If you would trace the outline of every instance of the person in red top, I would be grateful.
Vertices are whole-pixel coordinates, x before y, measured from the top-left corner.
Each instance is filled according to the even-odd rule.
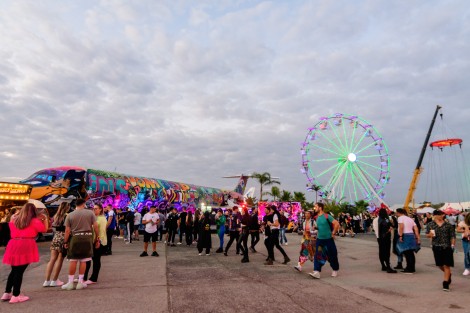
[[[1,300],[16,303],[27,301],[29,297],[20,294],[21,286],[24,272],[29,264],[39,261],[39,257],[38,248],[35,239],[38,233],[47,231],[49,220],[44,216],[39,214],[34,204],[26,203],[21,209],[12,219],[9,224],[11,235],[11,239],[7,245],[3,259],[3,263],[11,266],[11,271],[8,277],[4,295],[3,293]]]

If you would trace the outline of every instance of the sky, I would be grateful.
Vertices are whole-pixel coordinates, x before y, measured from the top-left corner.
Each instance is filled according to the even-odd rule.
[[[57,166],[74,165],[208,186],[232,189],[237,180],[221,178],[226,175],[266,172],[281,179],[280,189],[306,192],[308,201],[315,200],[314,194],[305,190],[307,179],[300,171],[301,163],[300,146],[310,128],[323,117],[341,113],[357,115],[374,126],[388,146],[390,161],[390,181],[385,190],[385,201],[390,204],[403,203],[430,123],[437,105],[443,106],[445,127],[436,127],[464,140],[461,172],[466,170],[466,139],[470,129],[470,7],[467,1],[263,1],[225,0],[203,1],[112,1],[38,1],[0,1],[0,178],[26,177],[40,169]],[[423,177],[417,191],[416,201],[428,200],[430,180]],[[440,202],[470,200],[470,196],[453,195],[445,191]],[[247,186],[259,187],[252,180]]]

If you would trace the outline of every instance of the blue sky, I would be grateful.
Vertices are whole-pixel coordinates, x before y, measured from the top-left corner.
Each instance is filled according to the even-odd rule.
[[[358,115],[373,124],[385,140],[390,151],[392,180],[386,189],[386,201],[391,204],[403,202],[428,127],[436,105],[443,105],[446,120],[458,136],[465,140],[469,132],[470,100],[470,8],[467,1],[109,1],[3,1],[0,5],[0,121],[3,130],[0,135],[0,177],[24,177],[41,168],[63,165],[77,165],[203,185],[230,188],[237,184],[220,176],[254,171],[270,173],[281,178],[281,188],[292,191],[304,191],[306,179],[300,172],[301,163],[299,149],[308,129],[322,117],[339,112]],[[449,194],[436,201],[464,201],[458,196]],[[417,201],[421,201],[429,191],[419,185]]]

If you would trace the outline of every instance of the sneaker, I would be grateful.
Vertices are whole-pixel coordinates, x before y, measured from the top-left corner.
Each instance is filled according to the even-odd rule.
[[[153,251],[151,255],[152,256],[157,257],[160,255],[155,251]]]
[[[78,290],[85,289],[87,286],[87,284],[86,284],[82,282],[83,283],[77,283],[76,290]]]
[[[181,245],[182,243],[183,242],[178,242],[177,245]]]
[[[224,252],[224,256],[228,256],[227,252]]]
[[[389,268],[385,271],[388,273],[397,273],[397,271],[391,268]]]
[[[216,253],[222,253],[223,251],[224,250],[220,248],[216,250]]]
[[[281,264],[286,264],[290,262],[291,261],[289,257],[287,257],[283,260],[285,261]]]
[[[298,271],[298,272],[302,272],[302,267],[299,265],[295,266],[294,265],[294,269]]]
[[[210,253],[206,253],[206,256],[210,256]]]
[[[11,292],[9,293],[4,293],[0,299],[3,301],[7,301],[11,299],[12,298],[12,294]]]
[[[470,270],[469,269],[465,269],[462,275],[466,276],[470,275]]]
[[[20,295],[18,296],[12,296],[9,302],[10,303],[17,303],[24,302],[30,299],[29,298],[28,296]]]
[[[202,256],[202,253],[197,254],[200,256]]]
[[[51,281],[50,286],[51,287],[59,287],[65,284],[63,283],[65,282],[63,282],[59,280],[55,280],[57,281]]]
[[[74,285],[73,282],[69,282],[61,286],[61,289],[65,290],[69,290],[69,291],[74,289]]]
[[[332,271],[331,277],[337,277],[338,275],[338,271]]]
[[[96,284],[96,282],[89,280],[88,280],[84,282],[84,284],[89,285]]]
[[[397,266],[396,265],[393,269],[397,270],[401,269],[404,269],[401,263],[398,263]]]
[[[140,257],[144,257],[148,256],[148,253],[145,251],[141,253],[140,256]]]
[[[447,281],[443,281],[443,291],[447,291],[446,292],[450,291],[449,287],[449,283]]]
[[[51,281],[46,281],[48,280],[44,281],[43,285],[41,286],[45,287],[49,287],[51,285]]]
[[[248,263],[249,261],[249,259],[243,259],[242,258],[241,263]]]
[[[314,271],[308,274],[315,279],[320,279],[320,272],[316,271]]]

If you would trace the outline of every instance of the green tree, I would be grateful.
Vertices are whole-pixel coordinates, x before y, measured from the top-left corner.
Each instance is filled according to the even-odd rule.
[[[291,202],[292,200],[292,193],[288,191],[284,190],[282,190],[281,195],[279,199],[280,201],[285,202]]]
[[[250,207],[255,207],[257,205],[257,201],[256,197],[247,197],[246,202],[247,206]]]
[[[253,173],[252,176],[254,178],[260,183],[260,196],[259,200],[260,202],[263,201],[262,199],[263,193],[263,187],[275,184],[280,184],[280,182],[276,179],[271,177],[271,174],[267,172],[263,172],[265,173]]]
[[[318,192],[321,190],[322,186],[320,185],[316,185],[314,184],[308,189],[314,191],[315,193],[315,203],[318,202]]]
[[[279,199],[281,195],[281,192],[279,188],[280,187],[274,186],[271,187],[271,192],[266,192],[265,194],[269,195],[269,196],[273,197],[273,201],[277,201],[277,199]]]
[[[361,213],[367,210],[367,208],[369,205],[369,203],[363,200],[360,200],[355,202],[356,212],[357,213]]]
[[[293,192],[293,196],[292,201],[295,202],[299,202],[301,204],[302,208],[306,206],[306,197],[304,193],[302,192]]]

